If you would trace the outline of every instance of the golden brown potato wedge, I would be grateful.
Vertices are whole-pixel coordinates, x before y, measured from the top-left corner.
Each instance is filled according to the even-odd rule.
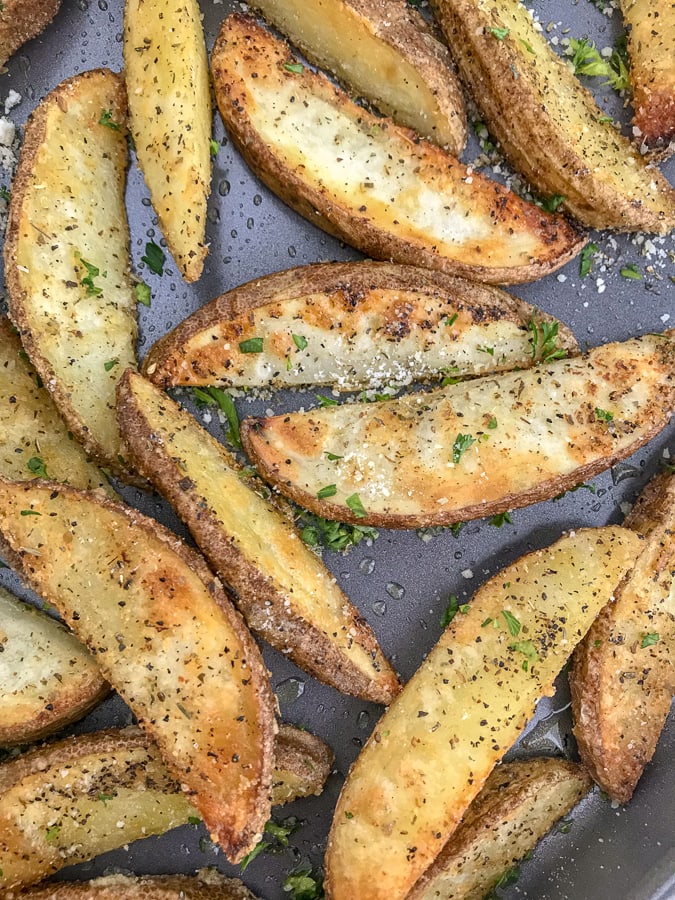
[[[118,394],[120,424],[130,458],[139,472],[148,477],[175,507],[214,568],[227,586],[252,630],[314,676],[344,692],[376,702],[388,704],[400,689],[398,679],[379,647],[371,629],[343,593],[320,559],[304,544],[296,527],[267,499],[255,490],[232,455],[200,426],[192,416],[144,378],[130,370],[123,376]]]
[[[374,258],[419,265],[490,283],[528,282],[557,269],[580,251],[586,238],[563,217],[548,214],[480,174],[471,171],[436,145],[422,140],[415,133],[367,113],[325,77],[297,63],[288,46],[249,18],[235,14],[225,19],[212,54],[211,67],[218,106],[229,133],[255,174],[286,203],[313,223]]]
[[[495,514],[556,496],[634,452],[659,432],[669,421],[675,401],[675,333],[666,333],[600,346],[581,357],[551,360],[526,371],[503,373],[378,403],[352,403],[270,417],[245,419],[241,427],[242,442],[262,477],[303,506],[330,519],[397,528],[444,525]]]
[[[670,0],[621,0],[620,4],[624,20],[628,30],[628,47],[630,58],[630,76],[633,93],[634,123],[638,130],[635,139],[637,143],[660,156],[670,155],[675,147],[675,7]]]
[[[96,466],[89,462],[79,443],[75,442],[58,412],[47,390],[43,387],[39,376],[30,364],[17,334],[6,317],[0,317],[0,474],[12,480],[28,480],[38,476],[66,482],[85,489],[101,489],[112,497],[115,493],[103,472]]]
[[[273,741],[275,728],[273,699],[266,668],[250,633],[200,556],[156,522],[119,503],[51,482],[12,483],[0,478],[0,543],[8,559],[36,592],[54,606],[74,632],[96,656],[104,676],[125,699],[146,731],[155,739],[172,774],[184,785],[218,843],[233,861],[240,859],[256,842],[269,815]]]
[[[407,896],[406,900],[484,900],[503,875],[531,851],[539,840],[589,792],[593,781],[580,765],[558,758],[541,757],[504,763],[493,770],[482,789],[468,809],[459,826],[436,859]]]
[[[131,727],[71,737],[35,749],[0,767],[0,886],[4,893],[38,881],[65,866],[85,861],[105,852],[150,835],[160,834],[172,828],[199,820],[198,812],[169,773],[155,745],[139,728]],[[285,803],[302,796],[320,793],[334,760],[331,751],[319,738],[288,725],[282,725],[275,741],[273,804]]]
[[[255,896],[239,880],[226,878],[215,870],[202,870],[195,876],[182,875],[133,877],[119,874],[106,876],[87,882],[50,884],[27,891],[20,896],[33,900],[139,900],[144,897],[150,900],[256,900]]]
[[[301,267],[252,281],[219,297],[201,308],[152,346],[144,362],[143,373],[162,389],[179,385],[214,385],[222,387],[291,387],[310,384],[330,385],[339,390],[370,389],[403,384],[443,375],[472,375],[531,366],[541,356],[541,346],[532,346],[532,330],[543,323],[558,330],[558,346],[572,352],[577,349],[576,341],[566,327],[499,289],[468,282],[460,278],[414,267],[368,261],[324,264]]]
[[[510,162],[542,194],[564,197],[563,206],[582,223],[593,228],[666,233],[675,228],[675,193],[664,177],[620,134],[560,57],[551,49],[541,30],[536,28],[531,12],[518,0],[433,0],[434,9],[465,83],[469,88],[489,130],[499,141]]]
[[[125,76],[129,106],[129,125],[134,141],[138,160],[166,242],[185,281],[192,282],[200,277],[207,252],[205,237],[207,202],[211,179],[211,101],[207,58],[198,0],[127,0],[124,9],[124,43]]]
[[[40,34],[53,19],[60,7],[61,0],[4,0],[0,9],[0,68],[4,66],[7,61],[24,43]]]
[[[127,148],[125,136],[126,100],[122,79],[104,69],[83,73],[62,83],[41,102],[27,123],[20,161],[12,187],[4,252],[11,318],[20,331],[22,343],[67,424],[91,457],[118,472],[123,472],[114,408],[115,386],[120,374],[129,366],[135,366],[136,305],[129,277],[128,230],[124,201],[124,188]]]
[[[383,715],[348,775],[335,811],[326,853],[326,894],[333,900],[368,896],[369,900],[393,900],[406,896],[443,847],[492,770],[523,729],[540,697],[553,694],[553,682],[566,660],[633,563],[641,542],[637,535],[618,526],[572,532],[548,548],[528,554],[498,573],[478,590],[465,613],[456,616],[397,699]],[[387,861],[378,867],[374,878],[373,860]]]
[[[632,571],[617,593],[616,600],[604,609],[575,653],[570,678],[575,733],[582,760],[600,786],[615,800],[624,803],[630,799],[646,765],[653,755],[675,693],[675,663],[673,656],[675,627],[675,476],[664,472],[650,482],[623,524],[646,536],[643,547]]]
[[[445,45],[436,39],[423,17],[403,0],[255,0],[248,5],[260,12],[314,63],[328,69],[340,80],[399,124],[410,127],[426,138],[444,146],[455,156],[460,156],[466,141],[466,116],[461,88],[451,58]]]
[[[109,690],[91,653],[58,622],[0,588],[0,710],[0,747],[32,742],[54,732],[85,715]]]

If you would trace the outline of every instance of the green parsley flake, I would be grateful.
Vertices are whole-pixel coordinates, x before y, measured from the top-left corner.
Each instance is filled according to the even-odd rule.
[[[545,200],[541,201],[540,206],[543,210],[552,213],[556,212],[566,199],[565,195],[558,194],[554,194]]]
[[[153,241],[146,243],[145,255],[141,259],[153,273],[162,276],[166,259],[165,252]]]
[[[525,49],[530,53],[534,55],[536,53],[535,52],[531,45],[525,40],[521,38],[520,37],[520,42]]]
[[[111,130],[120,131],[120,124],[114,121],[112,117],[112,110],[110,109],[104,110],[101,111],[99,122],[100,125],[110,128]]]
[[[459,601],[456,595],[452,594],[450,596],[448,604],[441,617],[440,622],[441,627],[446,628],[452,621],[455,617],[460,607]]]
[[[330,551],[344,553],[359,545],[364,540],[372,542],[378,538],[379,534],[377,530],[369,526],[354,525],[326,519],[303,511],[298,520],[301,531],[302,540],[310,547],[316,550],[324,548]]]
[[[104,368],[106,372],[110,371],[119,364],[119,358],[116,358],[109,360],[104,363]]]
[[[61,825],[54,825],[47,828],[45,836],[45,840],[50,843],[56,841],[60,833],[61,829]]]
[[[637,265],[635,264],[628,264],[620,269],[620,275],[625,278],[631,280],[642,280],[642,275]]]
[[[529,664],[538,660],[538,655],[534,643],[530,640],[515,642],[509,645],[509,649],[522,653],[526,658],[522,664],[523,671],[529,671]],[[520,625],[517,626],[520,630]]]
[[[641,648],[645,649],[656,644],[660,638],[659,633],[653,632],[644,635],[641,641]]]
[[[613,421],[614,417],[613,413],[609,411],[596,407],[595,410],[595,414],[598,420],[603,421],[609,423]]]
[[[102,292],[103,289],[94,284],[94,278],[99,277],[100,273],[99,268],[88,262],[80,256],[80,261],[87,271],[87,275],[81,279],[81,283],[86,289],[87,296],[99,296]],[[106,277],[107,273],[105,271],[102,277]]]
[[[449,327],[453,325],[456,321],[458,317],[458,313],[454,313],[452,316],[448,317],[444,320],[444,324]]]
[[[307,342],[306,338],[301,335],[293,334],[292,337],[294,343],[298,350],[304,350],[307,346]]]
[[[488,429],[493,430],[497,428],[498,426],[498,422],[496,418],[497,417],[492,416],[487,426]]]
[[[296,74],[301,74],[304,70],[304,66],[300,63],[288,63],[288,62],[284,64],[284,69],[289,72]]]
[[[214,139],[209,140],[209,145],[210,155],[213,157],[217,156],[221,146],[219,142]]]
[[[147,307],[151,307],[151,294],[150,287],[145,282],[141,281],[134,285],[134,293],[136,302],[141,304]]]
[[[357,492],[346,498],[345,503],[356,517],[360,518],[364,518],[368,515]]]
[[[2,185],[0,188],[0,196],[5,202],[9,202],[10,198],[10,193],[6,186]]]
[[[36,456],[29,459],[27,466],[29,471],[38,477],[46,479],[49,477],[46,468],[44,461],[41,457]]]
[[[335,461],[339,460],[343,458],[343,456],[331,453],[331,452],[326,451],[325,454],[328,460],[331,461]]]
[[[537,321],[532,317],[528,324],[528,330],[530,334],[529,340],[532,358],[544,363],[567,357],[567,351],[557,346],[559,327],[559,322]]]
[[[285,879],[283,883],[283,890],[290,894],[291,900],[321,900],[324,898],[323,881],[319,875],[314,875],[310,869],[304,869],[297,872],[289,874]]]
[[[508,36],[510,32],[508,28],[490,27],[489,30],[499,41],[503,40]]]
[[[109,800],[114,800],[116,795],[112,794],[99,793],[98,800],[105,806]]]
[[[452,457],[453,463],[458,464],[462,456],[476,441],[470,434],[463,434],[459,433],[454,441],[452,451]]]
[[[519,621],[512,613],[507,610],[501,610],[510,634],[515,637],[520,633],[521,625]]]
[[[229,442],[237,449],[241,449],[241,442],[239,425],[239,421],[234,401],[231,396],[220,389],[215,387],[208,387],[206,388],[195,388],[193,392],[196,400],[200,405],[204,406],[216,404],[224,415],[228,424],[228,428],[226,435]]]
[[[20,515],[23,516],[34,516],[32,515],[38,516],[42,514],[38,511],[26,509],[20,511]]]
[[[319,402],[319,407],[338,406],[338,401],[333,398],[323,395],[317,394],[317,398]]]
[[[337,488],[335,484],[329,484],[320,489],[317,493],[317,499],[324,499],[333,496],[337,494]]]
[[[264,339],[261,337],[253,337],[239,343],[239,350],[243,353],[259,353],[263,351],[263,347]]]
[[[496,514],[489,519],[488,524],[500,528],[505,524],[512,524],[511,516],[509,510],[502,513]]]
[[[569,44],[569,51],[573,68],[575,74],[593,77],[606,77],[604,84],[609,84],[617,91],[624,90],[629,87],[629,79],[624,44],[620,43],[613,49],[609,58],[603,57],[594,44],[586,38],[579,39],[571,38]]]
[[[591,272],[593,261],[593,257],[599,249],[596,243],[588,243],[582,250],[580,256],[580,264],[579,271],[580,277],[584,278]]]

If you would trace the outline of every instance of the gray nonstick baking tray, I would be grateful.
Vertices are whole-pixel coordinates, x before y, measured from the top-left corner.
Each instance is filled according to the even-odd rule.
[[[552,542],[566,529],[620,522],[626,509],[675,444],[673,424],[640,453],[592,481],[592,487],[512,514],[512,523],[499,528],[482,520],[464,527],[458,535],[382,531],[371,545],[361,544],[347,556],[326,552],[323,557],[345,591],[372,624],[384,649],[404,678],[409,678],[441,632],[441,616],[452,593],[465,602],[486,578],[521,554]],[[170,259],[162,277],[151,274],[140,261],[147,240],[161,238],[142,177],[132,160],[127,191],[134,268],[152,286],[152,307],[139,307],[141,357],[159,336],[216,295],[254,277],[309,262],[357,258],[359,254],[317,230],[278,201],[249,171],[229,142],[216,115],[213,134],[222,144],[215,161],[208,219],[209,256],[202,279],[194,286],[185,286]],[[629,806],[616,808],[596,790],[574,811],[565,827],[553,831],[522,866],[516,883],[497,892],[502,898],[656,900],[675,896],[675,795],[671,762],[675,749],[673,716]],[[593,234],[601,256],[590,275],[581,278],[578,259],[541,281],[512,292],[567,321],[582,344],[593,345],[675,326],[675,239]],[[277,653],[265,650],[283,718],[316,732],[334,748],[337,763],[323,795],[276,811],[281,818],[294,815],[303,822],[283,853],[258,855],[241,877],[252,889],[269,900],[287,897],[282,882],[293,869],[320,867],[332,810],[343,778],[381,713],[378,707],[342,696],[305,675]],[[122,67],[122,0],[64,0],[63,7],[44,34],[24,47],[8,64],[8,72],[0,77],[0,110],[11,89],[22,97],[8,117],[20,126],[40,99],[65,77],[97,66]],[[186,826],[161,837],[149,838],[59,874],[58,878],[85,878],[112,871],[144,873],[192,872],[206,864],[239,875],[210,842],[201,826]],[[540,1],[534,7],[559,47],[567,36],[589,35],[600,47],[611,46],[621,31],[620,13],[603,14],[591,0]],[[541,702],[537,716],[511,755],[542,753],[574,755],[565,679],[561,677],[556,697]],[[278,394],[238,402],[240,414],[280,411],[314,402],[314,394]],[[80,731],[130,722],[129,710],[114,696],[76,727]],[[156,496],[125,488],[125,499],[184,534],[174,515]],[[203,0],[204,23],[209,50],[225,14],[241,4]],[[630,111],[602,79],[586,79],[608,111],[628,123]],[[30,599],[11,572],[2,569],[1,582]],[[622,277],[620,269],[635,264],[641,278]],[[478,154],[475,141],[463,157],[469,161]],[[373,859],[373,878],[387,860]],[[216,419],[209,426],[215,435],[223,435]],[[675,164],[664,169],[675,180]]]

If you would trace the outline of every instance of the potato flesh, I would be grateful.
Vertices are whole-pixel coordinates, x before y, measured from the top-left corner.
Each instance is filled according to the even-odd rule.
[[[415,10],[405,10],[404,3],[363,3],[346,0],[335,2],[296,0],[256,0],[252,5],[297,46],[319,65],[329,69],[361,95],[371,100],[382,112],[439,144],[446,145],[455,156],[459,156],[465,144],[465,117],[460,90],[445,48],[428,33],[422,38],[420,33],[427,25]],[[405,43],[416,45],[417,53],[409,59],[405,51]]]
[[[94,652],[105,677],[123,697],[158,744],[173,773],[195,793],[194,802],[225,851],[235,859],[249,850],[269,815],[268,792],[271,770],[273,723],[272,699],[265,669],[252,638],[222,595],[197,574],[206,567],[155,523],[121,506],[50,483],[15,484],[0,480],[0,532],[10,556],[34,590],[53,604],[76,634]]]
[[[10,292],[10,315],[21,331],[25,348],[73,433],[77,434],[87,450],[113,468],[120,469],[120,447],[114,412],[116,381],[125,368],[135,366],[136,306],[129,278],[128,229],[124,203],[124,174],[127,158],[124,93],[119,77],[100,69],[74,78],[47,97],[27,128],[26,139],[13,191],[5,254]],[[82,282],[90,276],[85,262],[99,269],[90,286]],[[117,129],[99,123],[105,111]]]
[[[498,573],[476,593],[466,614],[458,614],[405,688],[380,720],[352,769],[337,804],[326,855],[327,895],[333,900],[362,897],[372,900],[403,898],[437,855],[495,765],[518,736],[533,713],[538,698],[553,694],[553,681],[569,656],[634,560],[641,540],[625,529],[610,527],[572,532],[547,549],[530,554]],[[514,635],[504,613],[510,613],[519,623],[518,635]],[[379,867],[373,879],[373,860],[387,860]]]
[[[374,404],[350,404],[243,422],[242,437],[261,474],[295,499],[331,518],[356,522],[345,500],[357,492],[367,514],[358,522],[406,527],[415,524],[444,524],[477,517],[553,496],[630,453],[668,423],[675,395],[675,343],[667,336],[647,335],[642,338],[597,347],[584,357],[549,362],[527,371],[500,374]],[[336,484],[336,494],[326,501],[317,500],[317,493],[327,484]],[[462,435],[476,441],[460,453],[456,445]]]
[[[176,262],[185,279],[191,282],[199,278],[207,252],[205,241],[206,215],[211,176],[211,102],[207,59],[199,7],[196,0],[130,0],[125,7],[124,53],[131,129],[139,163],[144,175],[161,228]]]
[[[84,715],[103,694],[106,687],[97,665],[87,650],[57,622],[0,588],[0,690],[2,713],[0,724],[0,745],[24,743],[55,730]]]

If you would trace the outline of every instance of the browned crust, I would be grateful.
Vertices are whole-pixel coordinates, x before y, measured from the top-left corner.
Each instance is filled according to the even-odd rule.
[[[345,596],[343,608],[354,642],[364,648],[378,671],[377,680],[368,677],[351,662],[319,627],[290,610],[285,598],[268,576],[254,565],[233,543],[210,508],[208,500],[200,495],[153,430],[134,394],[133,379],[142,377],[127,369],[120,383],[118,393],[118,412],[129,455],[138,471],[152,481],[186,523],[196,541],[215,570],[224,581],[233,599],[253,631],[318,679],[345,693],[388,705],[400,689],[399,681],[384,657],[370,626]],[[167,396],[164,402],[175,409],[174,415],[186,416],[186,422],[197,425],[189,414],[180,410]],[[205,431],[201,439],[216,443]],[[217,445],[220,453],[225,454],[224,448]],[[237,466],[233,459],[226,462]]]
[[[675,689],[675,668],[671,654],[672,632],[661,634],[654,648],[638,647],[639,634],[634,646],[626,646],[633,641],[637,624],[642,635],[655,631],[654,610],[644,586],[639,585],[635,572],[660,584],[667,618],[673,615],[666,594],[673,595],[673,506],[675,502],[675,477],[665,471],[650,481],[623,524],[645,536],[645,545],[634,570],[616,591],[616,600],[603,609],[573,654],[570,678],[574,731],[582,761],[594,779],[612,798],[621,803],[629,801],[647,764],[651,759],[668,716]],[[629,587],[636,600],[628,608],[621,596]],[[645,558],[647,562],[646,570],[639,565]]]
[[[256,45],[265,46],[266,66],[278,68],[280,79],[291,74],[283,68],[294,59],[288,45],[274,38],[253,20],[240,14],[233,14],[225,20],[213,49],[211,67],[218,108],[233,141],[256,176],[289,206],[316,226],[376,259],[426,267],[492,284],[512,284],[532,281],[558,269],[578,254],[586,242],[585,232],[564,217],[545,213],[533,204],[528,203],[501,185],[477,173],[471,176],[484,197],[492,196],[493,224],[508,229],[516,222],[525,224],[531,232],[537,233],[548,252],[524,265],[506,267],[467,265],[459,257],[442,256],[432,244],[413,243],[394,232],[377,228],[362,209],[329,201],[322,190],[305,181],[301,171],[287,168],[256,131],[247,113],[249,102],[247,84],[231,71],[228,60],[234,52],[247,59]],[[458,170],[464,178],[469,174],[464,166],[436,145],[422,140],[411,130],[397,126],[389,120],[377,118],[354,104],[342,90],[331,86],[324,75],[304,69],[301,82],[306,89],[331,90],[335,106],[346,110],[363,125],[401,135],[410,147],[411,164],[439,171]]]
[[[65,882],[42,886],[21,893],[20,897],[32,898],[32,900],[139,900],[144,897],[153,900],[217,900],[256,900],[255,896],[237,879],[229,879],[214,872],[206,872],[194,876],[182,875],[139,876],[112,875],[86,882]]]
[[[296,798],[320,794],[331,771],[335,757],[329,746],[315,735],[288,724],[280,724],[275,746],[275,768],[273,790],[273,804],[284,803]]]
[[[547,194],[565,196],[565,209],[588,227],[626,231],[647,231],[666,234],[675,227],[675,193],[665,178],[655,169],[650,172],[651,179],[658,184],[660,193],[666,197],[670,213],[656,212],[638,201],[633,201],[598,181],[584,159],[562,137],[561,131],[542,109],[542,103],[532,91],[519,63],[519,48],[512,47],[509,39],[497,40],[485,27],[485,13],[472,0],[432,0],[436,16],[459,68],[460,76],[473,97],[492,134],[496,137],[513,166],[539,190]],[[608,129],[603,138],[632,152],[631,145],[625,137]],[[596,109],[596,104],[590,92],[579,83],[578,88],[579,103]],[[634,155],[635,166],[644,165],[638,154]],[[501,20],[495,19],[495,25],[502,25]]]
[[[40,34],[54,17],[59,9],[62,0],[4,0],[0,13],[0,67],[4,66],[7,61],[24,43]]]
[[[200,796],[201,780],[199,773],[187,772],[173,761],[171,751],[150,718],[139,715],[139,724],[156,741],[168,769],[190,794],[192,801],[202,814],[211,832],[232,861],[237,861],[248,852],[269,817],[270,798],[269,791],[272,778],[276,725],[274,713],[274,699],[267,671],[257,646],[239,613],[235,610],[220,584],[201,557],[168,529],[132,508],[102,497],[98,493],[79,490],[59,483],[39,481],[15,485],[0,476],[0,486],[13,487],[20,493],[42,492],[59,494],[112,511],[139,532],[158,540],[201,580],[227,620],[245,654],[251,681],[255,683],[258,714],[260,776],[255,789],[255,797],[248,822],[235,834],[228,819],[227,798],[223,798],[217,816],[215,798],[209,798],[208,809]],[[13,548],[4,534],[0,534],[0,546],[3,556],[28,584],[32,584],[31,556]],[[119,689],[113,673],[102,667],[102,673],[128,703],[129,699],[123,689]],[[67,610],[58,610],[76,634],[78,622],[67,615]]]
[[[346,262],[319,263],[294,268],[250,281],[218,297],[201,307],[153,345],[143,363],[142,372],[151,381],[163,389],[176,386],[227,382],[226,364],[217,370],[211,347],[191,356],[185,356],[184,348],[198,333],[211,329],[219,323],[227,323],[269,303],[282,303],[304,295],[341,292],[350,308],[357,309],[363,297],[372,290],[390,290],[446,296],[454,311],[466,310],[477,323],[488,317],[512,321],[525,326],[538,311],[529,304],[495,287],[468,281],[461,277],[419,267],[365,260]],[[558,323],[559,346],[574,352],[578,346],[572,332],[562,323]],[[407,313],[396,308],[397,319]]]
[[[45,138],[48,116],[54,104],[67,104],[69,95],[80,89],[82,82],[104,78],[115,85],[113,119],[121,123],[126,121],[127,105],[124,83],[121,76],[104,67],[76,75],[62,82],[36,106],[26,125],[20,160],[13,180],[4,248],[5,275],[9,297],[9,311],[11,320],[19,330],[22,344],[65,421],[82,445],[89,458],[112,471],[126,481],[134,481],[121,459],[111,457],[92,436],[87,425],[73,409],[68,392],[64,390],[51,364],[42,353],[39,339],[33,333],[24,308],[24,295],[18,271],[14,262],[20,237],[23,202],[32,180],[34,163]],[[119,135],[119,164],[123,172],[128,161],[124,129],[121,125],[119,132],[111,131],[113,135]]]

